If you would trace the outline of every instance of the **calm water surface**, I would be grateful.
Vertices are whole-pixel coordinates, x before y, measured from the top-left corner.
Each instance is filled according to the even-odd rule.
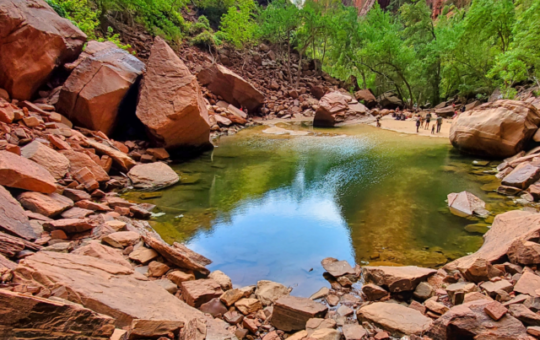
[[[310,131],[308,136],[279,136],[262,133],[267,127],[247,129],[234,136],[221,138],[216,149],[196,159],[173,166],[181,177],[181,183],[161,192],[161,197],[144,201],[157,204],[160,215],[150,222],[167,242],[185,242],[187,246],[213,260],[210,270],[221,270],[230,276],[236,286],[251,285],[262,279],[277,281],[294,288],[293,295],[308,296],[329,283],[322,276],[321,260],[329,256],[361,264],[409,264],[425,266],[437,266],[478,249],[491,218],[486,221],[454,216],[446,209],[447,193],[467,190],[486,200],[492,207],[503,204],[497,195],[490,193],[498,184],[496,177],[483,173],[491,167],[475,168],[471,165],[472,160],[454,152],[446,139],[419,137],[376,129],[369,126],[355,126],[321,130],[299,125],[280,125],[288,129]],[[135,200],[141,197],[142,193],[132,192],[126,196]]]

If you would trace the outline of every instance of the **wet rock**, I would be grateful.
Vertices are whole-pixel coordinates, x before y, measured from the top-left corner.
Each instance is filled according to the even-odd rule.
[[[257,110],[264,102],[264,95],[240,76],[223,66],[215,63],[213,66],[200,72],[197,76],[200,83],[213,93],[224,98],[224,100],[237,107],[245,107],[251,112]]]
[[[68,20],[60,17],[45,1],[37,0],[31,2],[20,0],[3,1],[0,10],[0,52],[0,87],[8,91],[14,99],[27,100],[31,98],[41,85],[47,81],[55,68],[63,63],[72,61],[79,55],[86,40],[86,35]]]
[[[97,258],[81,255],[46,252],[42,251],[24,259],[14,271],[14,282],[20,284],[35,285],[50,292],[57,296],[81,303],[97,312],[106,313],[116,319],[115,323],[117,327],[129,326],[134,319],[147,320],[181,321],[185,323],[194,318],[203,317],[202,313],[190,307],[163,289],[153,281],[141,281],[134,273],[133,269]],[[66,289],[55,290],[63,285]],[[156,308],[156,301],[159,301],[159,308]]]
[[[23,157],[14,154],[8,151],[0,151],[0,185],[45,193],[52,193],[56,191],[56,182],[53,176],[48,171],[38,164]]]
[[[389,296],[389,292],[387,291],[383,288],[373,284],[364,284],[362,287],[362,291],[365,296],[367,301],[376,301],[380,300]]]
[[[202,280],[190,281],[181,282],[182,296],[185,302],[189,305],[195,307],[199,307],[203,304],[215,298],[219,298],[223,292],[220,285],[216,281],[209,279],[200,279]]]
[[[283,296],[275,302],[274,308],[271,320],[271,324],[278,329],[289,332],[295,330],[303,330],[307,321],[312,318],[323,317],[326,313],[327,307],[322,304],[313,301],[309,299],[290,296]]]
[[[485,202],[479,198],[472,194],[466,191],[458,193],[452,193],[448,195],[448,205],[452,211],[459,215],[472,215],[474,214],[481,215],[485,214]]]
[[[380,326],[380,327],[393,333],[408,335],[418,335],[424,333],[431,327],[432,323],[431,319],[423,315],[418,311],[399,304],[391,303],[378,302],[362,307],[356,312],[359,320],[372,322]]]
[[[163,242],[156,239],[148,235],[143,237],[146,244],[155,250],[171,263],[181,268],[197,271],[204,275],[208,275],[210,271],[204,267],[212,262],[201,255],[194,252],[181,245],[175,243],[173,247],[169,246]]]
[[[284,296],[289,295],[289,291],[284,285],[274,282],[266,280],[262,280],[257,282],[257,287],[255,293],[256,296],[261,302],[265,307],[272,304],[280,298]]]
[[[228,290],[232,288],[232,282],[230,278],[226,274],[219,270],[218,270],[211,272],[208,277],[218,282],[224,291]]]
[[[431,275],[435,274],[436,270],[412,266],[395,267],[387,266],[381,266],[377,267],[371,266],[363,266],[362,271],[366,282],[372,282],[379,286],[388,287],[389,291],[394,293],[414,290],[419,283],[426,280]]]
[[[330,291],[328,287],[323,287],[309,297],[311,298],[309,299],[315,300],[320,299],[326,297],[329,293]]]
[[[518,293],[525,294],[535,297],[540,297],[540,277],[528,271],[523,273],[517,282],[514,287],[514,291]]]
[[[511,316],[507,315],[496,322],[484,312],[484,308],[492,302],[484,300],[477,300],[453,307],[446,313],[434,322],[433,326],[427,333],[428,336],[434,339],[446,340],[459,339],[464,335],[478,339],[510,339],[523,340],[527,339],[526,330],[524,326],[518,320]]]
[[[111,134],[116,123],[119,108],[122,101],[131,87],[143,72],[145,68],[144,63],[126,51],[119,48],[112,42],[104,42],[90,41],[87,45],[84,52],[75,63],[76,66],[64,84],[60,93],[59,101],[56,106],[58,110],[76,124],[94,130],[101,131],[107,135]]]
[[[34,141],[21,149],[21,155],[26,158],[31,160],[45,168],[54,178],[58,179],[63,178],[68,171],[70,166],[69,160],[64,156],[56,151],[44,145],[38,141]]]
[[[524,102],[511,100],[499,100],[492,103],[487,103],[459,115],[454,122],[450,131],[450,139],[454,147],[465,152],[485,156],[499,157],[503,158],[513,156],[523,149],[524,144],[533,136],[540,122],[540,117],[536,108],[532,105]]]
[[[87,339],[108,340],[114,331],[114,319],[109,316],[97,313],[80,305],[57,299],[51,300],[4,290],[0,290],[0,309],[3,315],[0,319],[0,327],[2,331],[2,336],[6,339],[62,339],[83,340]]]
[[[182,61],[163,39],[156,37],[153,44],[147,66],[147,71],[143,77],[140,89],[136,115],[147,128],[148,134],[159,144],[167,148],[208,145],[210,129],[207,110],[198,84],[196,79]]]
[[[179,177],[167,164],[160,162],[155,162],[157,163],[141,164],[135,166],[129,171],[128,175],[132,182],[135,188],[151,190],[158,190],[173,185],[179,181]]]
[[[36,239],[38,236],[34,231],[31,226],[27,216],[26,217],[25,212],[21,206],[2,185],[0,188],[0,229],[7,231],[28,240]]]
[[[48,217],[53,217],[58,215],[69,208],[73,207],[74,203],[68,198],[62,195],[56,193],[48,194],[44,194],[37,192],[24,192],[17,197],[18,200],[24,208]]]
[[[521,163],[513,170],[506,176],[502,179],[502,185],[514,187],[521,189],[526,189],[540,178],[540,168],[532,164],[528,163]]]
[[[355,275],[354,269],[350,266],[348,262],[344,260],[340,261],[334,258],[327,258],[323,260],[322,259],[321,263],[324,269],[331,275],[337,278],[346,275]]]

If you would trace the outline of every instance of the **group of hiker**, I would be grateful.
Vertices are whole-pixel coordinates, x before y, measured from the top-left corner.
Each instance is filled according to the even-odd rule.
[[[441,127],[443,122],[443,118],[441,116],[437,116],[435,119],[432,115],[431,112],[428,112],[425,117],[425,118],[421,115],[417,115],[415,120],[416,122],[416,131],[418,134],[421,127],[425,130],[429,130],[432,119],[434,119],[434,121],[431,127],[431,134],[440,133]]]

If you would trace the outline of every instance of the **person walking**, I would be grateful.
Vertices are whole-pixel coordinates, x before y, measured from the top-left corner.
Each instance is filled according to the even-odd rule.
[[[435,134],[435,122],[432,126],[431,133],[432,135]]]
[[[378,128],[381,128],[381,124],[380,122],[381,116],[379,115],[377,115],[376,120],[376,124]]]
[[[421,124],[421,120],[420,116],[417,116],[416,119],[416,132],[419,133],[419,129]]]
[[[429,130],[429,126],[431,118],[432,117],[431,112],[428,112],[426,116],[426,124],[425,129]]]
[[[443,122],[443,118],[440,116],[438,116],[436,121],[437,123],[437,133],[440,133],[441,127]]]

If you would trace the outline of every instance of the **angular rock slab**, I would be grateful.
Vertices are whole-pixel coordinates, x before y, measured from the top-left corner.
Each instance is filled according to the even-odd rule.
[[[463,191],[459,193],[451,193],[447,195],[449,209],[458,215],[462,215],[469,216],[474,214],[480,212],[484,211],[486,206],[485,202],[473,194],[466,191]]]
[[[272,317],[270,323],[276,328],[287,332],[305,329],[307,321],[312,318],[324,317],[328,309],[325,305],[313,301],[309,299],[290,296],[285,296],[280,298],[275,302]]]
[[[70,161],[65,156],[54,150],[44,145],[38,141],[33,141],[33,142],[25,146],[21,150],[21,155],[26,158],[31,160],[45,168],[54,178],[58,179],[63,178],[68,171],[70,166]]]
[[[0,290],[0,339],[35,339],[96,340],[108,340],[114,332],[114,319],[109,316],[97,313],[80,305],[60,300],[51,300],[38,297],[25,295],[5,290]]]
[[[350,97],[345,95],[339,91],[334,91],[323,96],[319,103],[319,107],[316,112],[314,118],[313,122],[314,126],[325,127],[333,127],[336,122],[336,114],[347,111],[349,108],[348,102],[352,99]]]
[[[518,239],[530,240],[540,233],[540,213],[515,210],[500,214],[496,216],[491,228],[484,236],[484,242],[481,248],[476,252],[472,254],[458,259],[446,265],[445,268],[452,270],[458,269],[463,272],[472,266],[477,259],[484,259],[490,262],[498,260],[505,256],[513,242]]]
[[[8,151],[0,151],[0,185],[45,193],[52,193],[56,191],[56,182],[53,176],[48,171],[38,164]]]
[[[167,148],[177,148],[183,146],[194,146],[209,145],[210,128],[207,110],[197,80],[182,61],[163,39],[156,37],[152,47],[147,69],[142,81],[140,89],[136,115],[147,128],[148,134],[159,144]]]
[[[75,123],[87,128],[101,131],[108,135],[112,132],[117,120],[118,110],[122,101],[132,86],[145,69],[144,63],[126,51],[119,48],[112,42],[104,42],[90,41],[76,63],[77,65],[62,87],[57,105],[57,109]]]
[[[433,326],[426,335],[436,340],[449,340],[460,339],[465,337],[479,339],[502,339],[523,340],[528,339],[525,326],[517,319],[507,314],[498,321],[494,321],[484,312],[484,308],[492,302],[485,300],[477,300],[452,307],[451,309],[434,322]]]
[[[54,69],[61,64],[75,60],[80,53],[86,40],[86,35],[68,20],[60,17],[44,0],[11,0],[0,2],[0,87],[8,91],[14,99],[29,100],[39,87],[46,82]]]
[[[532,164],[528,163],[521,163],[513,170],[509,174],[503,178],[502,185],[514,187],[522,189],[526,189],[540,178],[540,168]]]
[[[211,263],[209,260],[191,251],[186,251],[181,248],[172,247],[159,240],[148,235],[142,237],[146,244],[150,247],[155,250],[171,263],[179,267],[184,269],[197,271],[206,276],[211,273],[205,266]]]
[[[157,162],[155,163],[140,164],[135,166],[129,171],[128,176],[131,180],[135,188],[150,190],[157,190],[171,186],[178,182],[180,178],[172,168],[166,164],[161,162]]]
[[[435,274],[436,270],[412,266],[401,266],[397,267],[387,266],[363,266],[362,272],[366,282],[372,282],[377,285],[380,286],[388,287],[389,291],[395,293],[414,290],[419,283],[427,279],[431,275]]]
[[[264,102],[264,95],[240,76],[222,65],[214,64],[213,66],[200,72],[197,76],[200,83],[205,86],[213,93],[222,97],[228,102],[237,107],[243,106],[251,112],[259,108]]]
[[[14,199],[10,193],[2,186],[0,186],[0,228],[23,238],[30,240],[36,239],[38,237],[30,225],[28,218],[18,201]]]
[[[202,313],[181,301],[165,290],[155,282],[139,280],[133,270],[122,265],[97,258],[89,256],[41,251],[22,260],[14,272],[14,283],[37,285],[59,297],[78,303],[97,312],[109,315],[116,319],[115,326],[122,327],[130,325],[135,319],[148,320],[180,321],[186,323],[194,318],[203,317]]]
[[[372,322],[378,325],[385,330],[400,335],[419,335],[427,331],[432,326],[432,320],[416,310],[399,304],[391,303],[377,302],[370,305],[364,306],[357,311],[357,315],[359,320]]]
[[[454,120],[450,132],[450,140],[454,147],[465,152],[479,155],[503,158],[513,156],[523,149],[525,143],[532,138],[540,122],[540,115],[534,106],[524,102],[512,100],[498,100],[491,103],[486,103],[471,110],[463,112]]]

